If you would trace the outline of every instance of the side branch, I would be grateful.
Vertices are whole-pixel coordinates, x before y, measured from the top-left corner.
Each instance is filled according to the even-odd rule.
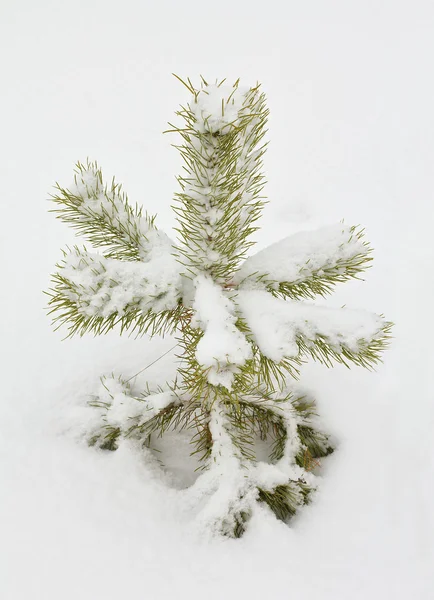
[[[59,327],[64,324],[69,324],[69,336],[79,333],[81,335],[88,331],[98,334],[105,333],[119,324],[122,331],[126,330],[139,335],[150,332],[151,335],[173,330],[181,319],[184,310],[181,299],[181,290],[182,284],[177,262],[171,257],[164,257],[146,263],[123,261],[108,258],[76,248],[64,254],[64,260],[58,265],[59,271],[52,276],[53,286],[48,293],[49,297],[49,314],[55,314],[53,321]]]
[[[353,278],[358,278],[359,274],[370,266],[372,249],[363,238],[363,230],[338,224],[313,231],[302,232],[289,236],[248,258],[242,265],[235,277],[235,282],[245,289],[266,289],[275,296],[292,299],[313,298],[317,295],[325,296],[330,293],[335,285]]]
[[[388,345],[392,323],[385,321],[383,317],[363,310],[322,307],[274,298],[265,291],[251,291],[239,291],[236,301],[251,333],[251,337],[263,355],[277,363],[289,358],[299,358],[306,354],[330,367],[334,361],[348,366],[351,362],[357,365],[369,368],[381,360],[381,352]]]
[[[58,207],[52,210],[57,217],[77,230],[78,234],[84,236],[93,246],[107,248],[106,257],[130,260],[148,260],[154,249],[162,246],[171,251],[171,240],[162,232],[156,229],[154,223],[155,217],[150,217],[137,206],[133,207],[129,204],[127,196],[122,190],[122,186],[113,179],[110,185],[104,184],[101,170],[95,162],[88,162],[84,165],[78,162],[75,171],[74,182],[70,188],[63,188],[57,184],[52,199]]]

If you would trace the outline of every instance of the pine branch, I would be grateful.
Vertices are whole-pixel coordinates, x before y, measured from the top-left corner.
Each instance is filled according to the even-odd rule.
[[[259,489],[259,494],[258,498],[260,502],[266,503],[279,520],[286,522],[294,515],[300,506],[309,502],[309,496],[311,492],[311,488],[302,481],[291,481],[289,483],[277,486],[272,490]]]
[[[205,520],[212,531],[231,537],[239,537],[244,532],[246,523],[251,516],[251,508],[257,497],[257,491],[253,481],[248,478],[245,468],[248,458],[243,453],[243,442],[240,441],[239,430],[234,422],[234,415],[230,408],[216,400],[209,409],[209,426],[212,442],[212,447],[208,461],[207,477],[218,481],[225,477],[232,481],[230,485],[217,485],[215,496],[202,512],[205,512]]]
[[[358,279],[360,274],[370,266],[372,249],[364,239],[364,231],[354,226],[350,228],[341,224],[322,228],[314,231],[297,233],[269,246],[246,260],[236,274],[233,281],[245,289],[265,289],[275,296],[297,300],[302,298],[311,299],[318,295],[325,296],[332,292],[335,285],[353,279]]]
[[[174,209],[180,223],[177,250],[179,258],[191,276],[206,271],[216,282],[228,279],[252,243],[248,238],[257,228],[253,225],[259,217],[263,202],[260,195],[264,184],[263,176],[260,172],[266,145],[260,145],[264,135],[268,112],[265,107],[265,98],[258,88],[240,91],[237,81],[233,87],[220,85],[210,86],[203,82],[200,90],[194,90],[192,101],[177,113],[185,122],[185,127],[172,126],[171,130],[181,135],[183,142],[178,148],[184,161],[185,175],[178,178],[182,191],[176,195],[177,204]],[[213,104],[219,98],[221,108],[216,111]]]
[[[376,364],[382,361],[381,354],[388,346],[390,342],[393,323],[389,322],[384,322],[377,332],[370,339],[361,338],[357,340],[355,345],[350,346],[343,340],[336,345],[336,341],[325,335],[317,334],[315,338],[311,339],[301,336],[297,336],[297,344],[301,354],[309,356],[328,367],[332,367],[334,363],[342,364],[349,368],[351,363],[371,370]]]
[[[50,298],[48,305],[50,314],[54,314],[53,321],[57,328],[67,324],[69,331],[68,337],[78,333],[82,335],[88,331],[97,335],[105,333],[119,325],[121,333],[127,331],[138,335],[170,332],[174,330],[182,317],[184,310],[181,300],[181,282],[175,261],[168,265],[166,258],[163,266],[158,259],[146,263],[118,261],[76,248],[64,253],[64,260],[58,265],[59,271],[52,276],[53,287],[47,293]]]
[[[165,388],[159,388],[154,391],[147,389],[139,396],[133,389],[128,380],[113,376],[101,378],[101,385],[88,404],[100,410],[103,426],[99,432],[90,439],[92,444],[97,437],[105,443],[108,436],[106,432],[116,437],[135,438],[148,446],[151,435],[156,433],[160,436],[170,429],[191,427],[194,421],[194,412],[200,408],[198,404],[180,396],[177,392],[175,386],[166,384]]]
[[[247,326],[250,330],[250,337],[258,347],[261,354],[277,364],[282,364],[283,359],[302,360],[303,356],[309,356],[330,367],[335,361],[349,366],[350,363],[369,368],[381,360],[381,353],[388,345],[393,324],[384,320],[382,316],[365,311],[345,308],[336,309],[274,298],[266,291],[244,290],[238,293],[236,300]]]
[[[299,368],[305,361],[302,355],[287,357],[280,357],[276,361],[263,354],[257,344],[253,343],[253,350],[255,358],[255,362],[252,366],[252,378],[256,377],[256,381],[258,385],[265,384],[270,390],[276,387],[283,388],[288,378],[298,379],[300,375]]]
[[[76,166],[73,185],[68,189],[56,184],[55,188],[57,193],[50,197],[59,207],[51,211],[60,219],[77,230],[77,234],[83,236],[95,247],[108,248],[104,256],[127,260],[147,260],[154,245],[166,247],[171,252],[171,242],[164,233],[156,229],[154,223],[155,217],[150,217],[137,205],[133,207],[129,204],[127,196],[122,190],[122,186],[113,179],[110,185],[104,184],[102,173],[96,162],[88,162],[84,165],[78,162]]]

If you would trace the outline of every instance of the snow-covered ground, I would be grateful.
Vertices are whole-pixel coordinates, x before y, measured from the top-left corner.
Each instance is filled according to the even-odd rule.
[[[1,7],[2,87],[1,177],[2,185],[1,275],[0,555],[0,597],[4,600],[109,600],[121,598],[167,598],[339,600],[433,599],[434,527],[434,400],[431,379],[434,362],[432,302],[433,296],[434,87],[432,83],[434,7],[424,1],[320,2],[149,2],[10,0]],[[338,451],[325,461],[319,495],[286,527],[265,513],[254,519],[242,540],[203,540],[192,526],[177,490],[158,481],[134,449],[126,447],[115,453],[93,451],[75,439],[84,417],[77,405],[96,385],[99,375],[114,370],[131,375],[173,346],[173,339],[129,340],[113,335],[64,341],[49,328],[43,293],[62,247],[74,240],[72,232],[49,215],[47,197],[54,180],[68,184],[75,160],[97,159],[107,175],[115,174],[133,201],[142,202],[167,232],[175,223],[169,207],[180,165],[171,137],[160,134],[187,93],[170,73],[191,76],[241,78],[245,85],[261,80],[270,106],[269,149],[265,160],[269,200],[257,237],[259,249],[293,232],[339,221],[364,225],[376,255],[365,282],[346,283],[329,299],[329,306],[347,305],[382,312],[396,323],[393,343],[376,373],[308,365],[303,370],[303,384],[316,394],[324,425],[338,439]],[[187,445],[171,438],[174,477],[192,478]],[[153,382],[174,369],[171,353],[145,372]]]

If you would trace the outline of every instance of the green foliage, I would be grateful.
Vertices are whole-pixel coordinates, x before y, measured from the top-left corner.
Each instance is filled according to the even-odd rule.
[[[354,351],[343,343],[338,349],[331,345],[327,337],[319,334],[314,339],[310,339],[300,336],[296,339],[301,355],[308,356],[328,367],[332,367],[334,363],[342,364],[349,368],[351,363],[368,369],[372,369],[374,365],[381,361],[381,353],[387,348],[391,335],[391,330],[394,324],[390,322],[385,322],[382,327],[377,336],[370,340],[358,340],[359,344],[358,350]]]
[[[58,264],[59,271],[52,276],[53,287],[45,293],[49,296],[48,309],[48,314],[53,316],[53,322],[56,330],[65,325],[69,326],[67,338],[77,334],[81,336],[87,333],[91,333],[95,335],[103,335],[119,326],[120,334],[127,332],[131,335],[140,336],[147,334],[151,336],[162,335],[173,333],[186,311],[184,306],[180,303],[174,309],[155,312],[151,309],[143,311],[139,304],[140,298],[134,303],[129,304],[122,313],[115,311],[108,315],[94,314],[88,314],[82,309],[85,305],[81,286],[76,284],[69,278],[63,275],[63,264]],[[77,247],[74,252],[81,253]]]
[[[314,299],[318,296],[326,296],[331,293],[338,283],[343,283],[351,279],[360,279],[359,275],[372,265],[369,265],[373,259],[371,255],[372,249],[367,241],[363,240],[364,230],[352,225],[348,242],[352,241],[353,237],[363,242],[363,250],[356,254],[346,258],[340,258],[331,264],[325,264],[311,272],[308,260],[305,270],[309,275],[304,274],[303,269],[300,273],[297,281],[279,282],[274,281],[263,274],[257,275],[256,280],[263,283],[271,294],[277,297],[288,298],[293,300],[308,299]]]
[[[155,229],[154,221],[156,217],[150,217],[136,204],[133,208],[129,203],[127,195],[122,191],[122,186],[113,179],[110,185],[104,184],[102,173],[96,162],[88,162],[84,165],[79,162],[76,164],[73,189],[67,189],[55,184],[56,193],[50,196],[57,207],[51,211],[61,220],[72,227],[95,247],[106,248],[105,256],[128,260],[140,260],[141,250],[146,243],[145,231]],[[88,199],[93,200],[93,205],[89,203]]]
[[[179,234],[181,243],[177,247],[177,254],[191,277],[198,272],[208,272],[214,281],[228,280],[253,243],[249,238],[257,229],[254,224],[260,216],[263,205],[261,194],[264,184],[264,177],[260,171],[266,144],[262,143],[266,130],[268,111],[265,106],[265,95],[260,93],[258,86],[248,91],[242,112],[237,121],[229,124],[228,131],[210,131],[205,122],[205,131],[198,130],[197,117],[193,110],[194,103],[175,113],[184,120],[184,126],[171,125],[170,132],[177,132],[184,142],[177,146],[184,163],[184,175],[177,177],[182,191],[175,195],[176,203],[173,207],[180,226],[176,230]],[[213,210],[213,217],[211,221],[209,210],[204,210],[202,195],[205,186],[209,199],[209,205]],[[233,87],[233,91],[222,105],[222,114],[230,103],[232,94],[238,89],[238,80]],[[204,246],[217,255],[219,259],[207,261]],[[194,90],[193,94],[197,102],[199,91]],[[205,84],[201,91],[207,93]]]
[[[295,515],[300,505],[307,504],[311,489],[302,481],[292,481],[285,484],[276,486],[272,491],[267,491],[259,488],[259,500],[267,504],[279,520],[286,522]]]

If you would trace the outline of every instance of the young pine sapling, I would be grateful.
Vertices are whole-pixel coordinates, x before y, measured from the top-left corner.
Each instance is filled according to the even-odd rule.
[[[311,467],[332,450],[327,436],[314,426],[315,408],[314,400],[299,394],[290,382],[298,377],[300,366],[308,356],[329,366],[339,363],[369,367],[377,363],[389,337],[391,325],[380,316],[361,310],[318,306],[308,301],[331,292],[336,284],[357,277],[371,263],[371,249],[358,228],[339,224],[290,236],[248,257],[263,205],[264,176],[261,172],[268,111],[259,85],[249,88],[221,83],[210,84],[202,79],[199,89],[184,81],[192,99],[176,113],[184,123],[170,128],[181,138],[178,147],[184,166],[173,208],[179,223],[175,242],[155,226],[155,219],[130,204],[119,183],[104,183],[100,168],[94,162],[77,163],[73,185],[68,188],[56,187],[54,212],[100,252],[82,247],[67,249],[53,279],[49,305],[56,324],[69,326],[69,335],[103,334],[114,328],[137,335],[174,335],[180,347],[177,380],[157,390],[137,390],[128,377],[102,377],[100,390],[91,403],[100,413],[100,425],[89,433],[90,444],[114,451],[125,438],[136,439],[144,445],[170,428],[187,428],[203,469],[193,486],[203,522],[214,532],[240,537],[258,502],[267,504],[277,517],[286,521],[308,499],[316,481]],[[269,462],[255,460],[255,439],[269,440]]]

